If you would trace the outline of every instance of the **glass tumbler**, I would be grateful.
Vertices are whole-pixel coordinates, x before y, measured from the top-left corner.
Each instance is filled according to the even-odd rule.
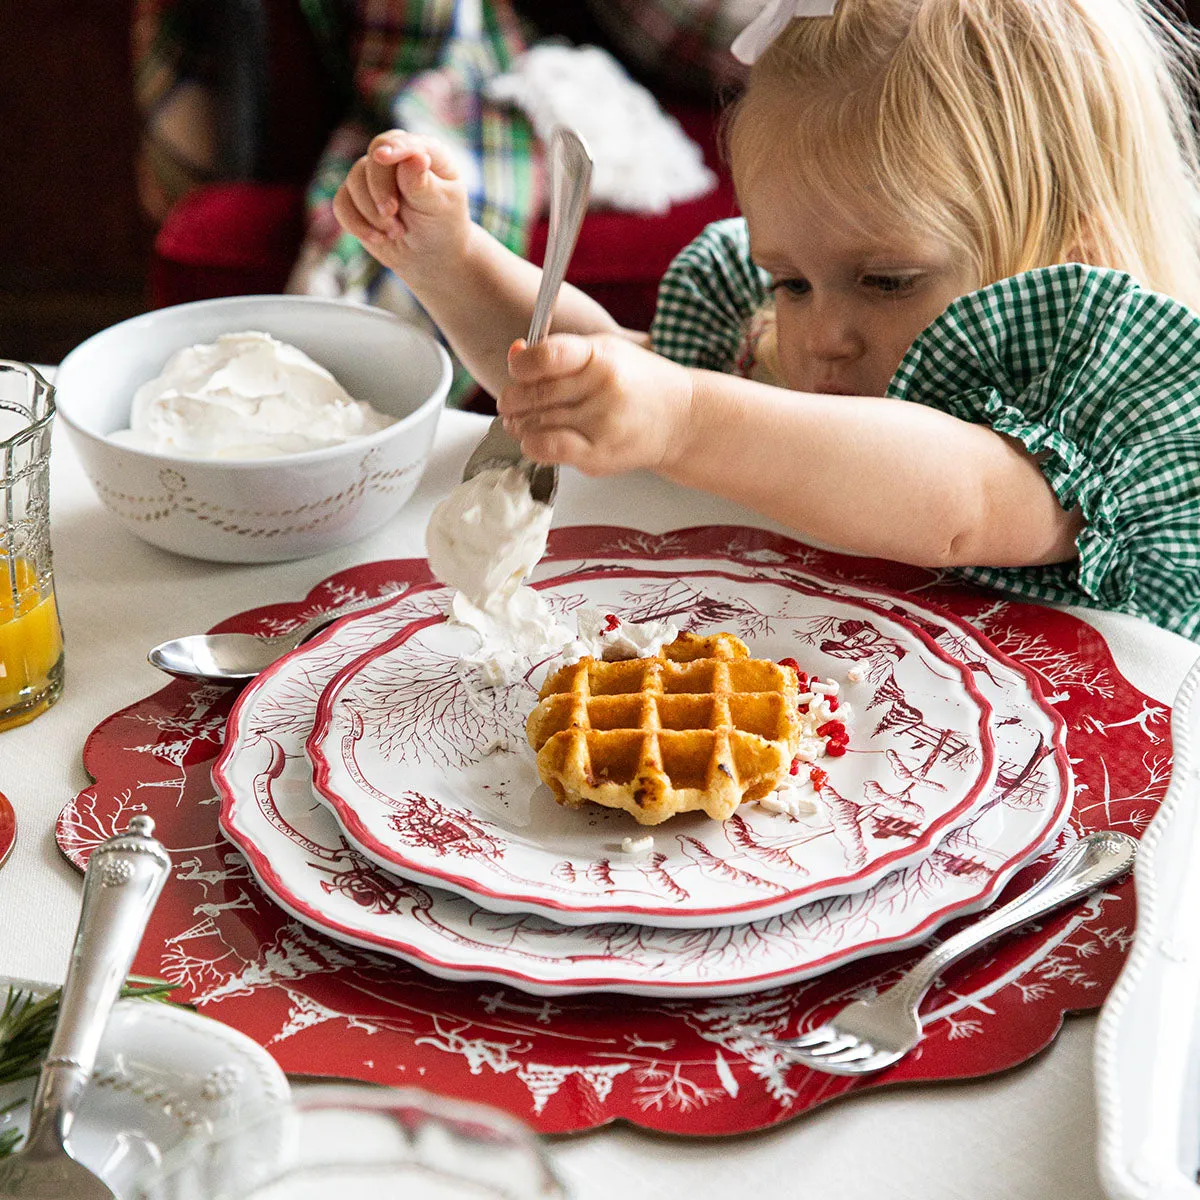
[[[518,1121],[490,1107],[442,1097],[417,1089],[348,1084],[322,1084],[297,1088],[289,1104],[243,1114],[210,1132],[193,1134],[164,1155],[162,1163],[139,1179],[132,1191],[136,1200],[564,1200],[566,1196],[534,1134]]]
[[[49,468],[52,424],[55,412],[54,389],[32,366],[0,359],[0,466],[2,470],[2,524],[0,528],[0,731],[30,721],[57,700],[63,687],[63,641],[54,592],[49,523]]]

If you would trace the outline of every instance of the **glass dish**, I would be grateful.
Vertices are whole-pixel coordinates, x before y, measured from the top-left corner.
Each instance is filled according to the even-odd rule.
[[[226,1125],[182,1143],[134,1188],[135,1200],[310,1200],[390,1200],[565,1200],[566,1195],[535,1135],[517,1121],[498,1110],[421,1091],[346,1084],[322,1084],[295,1089],[291,1103]]]

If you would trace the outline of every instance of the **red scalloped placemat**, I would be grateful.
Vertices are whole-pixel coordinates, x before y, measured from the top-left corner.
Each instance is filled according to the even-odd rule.
[[[738,1133],[778,1123],[845,1092],[900,1082],[956,1079],[999,1071],[1030,1058],[1053,1039],[1066,1012],[1098,1008],[1119,972],[1135,926],[1132,879],[960,966],[926,1001],[926,1036],[918,1050],[885,1073],[857,1080],[814,1073],[744,1047],[733,1030],[738,1024],[787,1033],[867,986],[886,986],[921,950],[872,957],[802,983],[744,997],[681,1001],[614,996],[539,999],[502,985],[446,982],[396,960],[335,942],[296,922],[260,892],[240,854],[220,836],[209,774],[235,692],[173,680],[167,687],[106,719],[88,737],[83,762],[96,782],[67,805],[58,821],[58,845],[77,867],[134,812],[149,812],[176,865],[142,945],[134,970],[176,981],[178,997],[257,1039],[288,1072],[414,1085],[499,1105],[545,1132],[581,1131],[620,1117],[653,1129],[695,1135]],[[938,624],[938,611],[962,617],[986,635],[998,649],[1032,671],[1069,728],[1067,746],[1077,781],[1071,824],[1079,832],[1111,827],[1140,837],[1166,791],[1170,769],[1169,709],[1147,698],[1120,675],[1100,634],[1073,616],[943,582],[930,571],[820,552],[761,529],[712,526],[657,535],[606,527],[577,527],[553,532],[550,554],[585,559],[720,557],[775,568],[793,565],[851,582],[912,594],[931,611],[926,631],[950,642],[954,629]],[[239,614],[218,628],[271,631],[338,601],[377,594],[397,581],[429,581],[424,559],[362,564],[326,579],[303,600]],[[1027,886],[1047,868],[1045,858],[1018,873],[1005,895]]]

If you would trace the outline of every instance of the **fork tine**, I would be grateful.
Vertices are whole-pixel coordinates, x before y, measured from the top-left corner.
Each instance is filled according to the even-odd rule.
[[[825,1060],[830,1056],[860,1045],[859,1039],[849,1034],[840,1034],[822,1044],[808,1047],[803,1049],[803,1055]]]
[[[808,1049],[824,1045],[838,1036],[830,1025],[824,1024],[799,1035],[792,1039],[781,1039],[780,1044],[787,1048]]]
[[[814,1072],[840,1076],[856,1076],[870,1074],[890,1066],[895,1060],[895,1056],[885,1056],[875,1055],[868,1058],[849,1062],[831,1061],[827,1058],[816,1058],[806,1054],[796,1053],[793,1058],[794,1065],[802,1066]]]
[[[897,1062],[904,1055],[887,1052],[877,1052],[867,1057],[853,1061],[831,1061],[826,1058],[796,1057],[796,1061],[803,1064],[816,1071],[845,1076],[857,1076],[870,1074],[883,1070]]]
[[[859,1041],[854,1044],[829,1054],[819,1056],[821,1064],[836,1064],[841,1065],[864,1062],[877,1056],[876,1048],[864,1041]]]

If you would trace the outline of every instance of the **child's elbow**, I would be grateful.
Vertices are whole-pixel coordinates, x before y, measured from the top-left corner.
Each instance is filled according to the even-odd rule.
[[[997,503],[987,493],[968,497],[950,520],[945,521],[929,540],[918,565],[935,570],[977,566],[998,567],[1027,567],[1047,565],[1074,559],[1079,554],[1076,541],[1084,523],[1078,508],[1065,512],[1046,488],[1048,494],[1036,496],[1035,502],[1028,505]]]

